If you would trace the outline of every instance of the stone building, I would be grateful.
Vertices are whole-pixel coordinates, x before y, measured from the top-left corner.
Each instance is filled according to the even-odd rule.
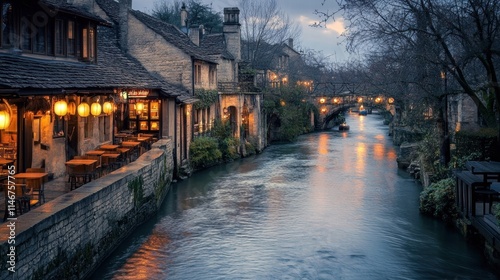
[[[166,121],[172,125],[167,135],[175,139],[176,171],[183,166],[188,166],[189,161],[189,146],[194,136],[193,102],[197,101],[195,94],[196,89],[216,89],[216,63],[207,56],[196,44],[192,42],[189,36],[176,27],[144,13],[131,9],[131,0],[122,0],[118,3],[111,0],[96,0],[97,6],[94,11],[102,17],[110,20],[120,31],[120,43],[122,50],[132,57],[157,78],[182,89],[181,95],[178,96],[175,104],[169,104],[167,109],[175,112],[175,117]],[[205,114],[205,128],[210,124],[215,117],[215,109]]]
[[[255,75],[245,75],[245,65],[241,58],[241,26],[239,22],[239,9],[235,7],[224,9],[223,33],[205,35],[201,41],[201,46],[204,52],[217,62],[217,66],[220,104],[219,113],[224,121],[228,121],[231,125],[234,136],[241,141],[241,153],[245,154],[245,143],[251,143],[253,147],[260,151],[267,145],[265,135],[265,121],[262,114],[261,105],[263,98],[261,91],[255,87]]]
[[[2,110],[7,110],[10,122],[0,130],[2,156],[12,158],[19,173],[30,167],[45,167],[47,171],[57,177],[65,173],[65,161],[103,144],[112,143],[114,139],[114,134],[125,120],[124,116],[128,110],[125,92],[147,92],[167,100],[174,100],[180,93],[179,87],[173,86],[154,77],[133,59],[126,55],[118,48],[117,39],[110,23],[89,10],[93,3],[82,1],[58,1],[54,0],[22,1],[1,0],[0,20],[3,24],[0,36],[0,94],[2,98]],[[168,123],[159,118],[155,132],[158,137],[168,136]],[[159,111],[160,116],[164,115],[163,111]]]

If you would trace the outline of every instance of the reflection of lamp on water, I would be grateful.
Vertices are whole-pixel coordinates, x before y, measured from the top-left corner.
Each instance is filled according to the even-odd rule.
[[[1,104],[0,107],[0,130],[2,130],[7,128],[10,126],[11,120],[12,111],[9,104],[8,103],[5,99],[2,99],[2,100],[4,104]]]

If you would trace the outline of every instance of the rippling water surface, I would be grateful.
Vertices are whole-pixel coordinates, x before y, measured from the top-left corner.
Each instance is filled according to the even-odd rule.
[[[190,179],[175,184],[166,199],[159,214],[140,227],[94,274],[94,279],[496,279],[486,266],[479,250],[465,243],[464,238],[451,228],[447,228],[437,221],[421,216],[418,211],[418,201],[421,187],[397,169],[395,150],[380,117],[376,115],[361,116],[349,114],[347,121],[351,128],[348,132],[329,131],[301,136],[296,143],[270,146],[260,155],[194,174]]]

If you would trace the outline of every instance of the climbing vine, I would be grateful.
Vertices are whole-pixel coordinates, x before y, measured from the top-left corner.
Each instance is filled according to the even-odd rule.
[[[134,204],[136,207],[141,205],[142,202],[144,197],[144,193],[143,186],[144,182],[142,176],[138,176],[140,177],[137,177],[133,180],[129,182],[128,186],[129,190],[133,192],[134,196]]]
[[[200,100],[196,102],[195,101],[194,105],[194,109],[201,109],[208,108],[217,101],[218,97],[218,93],[217,90],[196,89],[195,92],[195,97]]]

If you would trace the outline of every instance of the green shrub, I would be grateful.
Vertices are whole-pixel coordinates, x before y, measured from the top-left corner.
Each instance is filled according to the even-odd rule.
[[[190,146],[190,154],[191,164],[193,168],[198,169],[214,165],[222,159],[222,153],[218,147],[218,143],[217,139],[210,137],[199,137],[194,140]]]
[[[466,131],[460,131],[455,134],[456,152],[457,157],[463,157],[471,154],[476,153],[480,155],[479,160],[490,160],[491,155],[496,155],[497,149],[497,130],[493,128],[483,128],[476,132]]]
[[[457,211],[455,203],[455,186],[454,188],[455,181],[451,178],[447,178],[432,184],[423,190],[420,195],[420,212],[424,214],[432,216],[442,220],[446,222],[451,222],[455,220],[457,216]]]
[[[495,203],[494,205],[493,203],[492,209],[492,213],[495,217],[497,220],[497,222],[500,226],[500,203]]]

